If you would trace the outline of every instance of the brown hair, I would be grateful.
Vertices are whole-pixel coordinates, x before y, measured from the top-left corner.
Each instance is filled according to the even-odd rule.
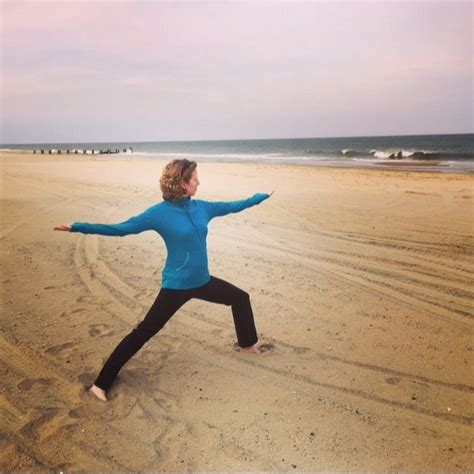
[[[167,164],[164,169],[160,181],[160,185],[164,201],[165,200],[177,201],[181,199],[186,195],[186,191],[182,186],[182,182],[187,183],[190,181],[193,172],[197,166],[196,162],[185,159],[175,159]]]

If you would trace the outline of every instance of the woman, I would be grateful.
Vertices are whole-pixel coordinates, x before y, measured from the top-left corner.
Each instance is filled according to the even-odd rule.
[[[164,201],[147,208],[143,213],[118,224],[91,224],[79,222],[68,225],[55,226],[54,230],[114,236],[123,236],[153,230],[160,234],[165,242],[168,253],[165,266],[162,272],[162,286],[155,301],[142,322],[121,341],[112,353],[89,390],[101,400],[107,401],[106,392],[110,387],[121,368],[147,341],[159,331],[180,307],[193,298],[231,306],[240,352],[260,353],[256,343],[258,339],[248,293],[223,280],[209,274],[206,241],[209,221],[215,217],[238,212],[262,202],[273,194],[256,194],[245,200],[229,202],[214,202],[190,199],[196,194],[199,183],[197,172],[197,163],[183,159],[172,161],[165,166],[160,182]]]

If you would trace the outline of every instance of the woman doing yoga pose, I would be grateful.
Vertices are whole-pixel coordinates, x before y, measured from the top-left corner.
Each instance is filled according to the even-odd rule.
[[[167,258],[162,273],[162,284],[158,295],[145,317],[118,345],[107,360],[94,383],[88,390],[103,401],[107,401],[106,393],[123,365],[152,337],[160,330],[180,307],[193,298],[231,306],[239,348],[243,352],[260,353],[256,343],[258,339],[248,292],[209,274],[206,241],[209,221],[216,217],[238,212],[260,203],[272,195],[273,191],[269,194],[258,193],[244,200],[225,202],[216,202],[193,199],[199,185],[197,170],[197,163],[184,159],[172,161],[166,165],[160,180],[160,184],[164,200],[150,207],[140,214],[118,224],[94,224],[79,222],[55,226],[54,230],[113,236],[124,236],[150,230],[156,231],[164,240],[167,250]]]

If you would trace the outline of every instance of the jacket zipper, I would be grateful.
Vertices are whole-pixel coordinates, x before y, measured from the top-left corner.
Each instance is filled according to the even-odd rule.
[[[202,244],[202,239],[199,231],[187,208],[185,208],[189,218],[191,220],[192,224],[195,229],[199,239],[201,242]]]

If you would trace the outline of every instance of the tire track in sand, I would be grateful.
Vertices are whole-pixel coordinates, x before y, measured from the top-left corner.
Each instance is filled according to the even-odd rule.
[[[299,374],[292,371],[285,370],[260,362],[245,360],[245,363],[251,365],[257,370],[262,370],[281,377],[286,380],[290,379],[294,382],[299,382],[310,386],[314,386],[331,389],[345,394],[373,401],[384,405],[401,409],[416,414],[428,416],[437,419],[463,425],[468,425],[472,423],[472,418],[462,415],[458,415],[454,413],[443,413],[442,411],[397,400],[383,397],[370,393],[367,389],[363,390],[329,383],[319,382],[304,374]],[[437,384],[433,384],[441,389],[458,391],[463,392],[472,392],[472,387],[464,386],[457,384],[450,384],[441,382]],[[375,372],[374,376],[381,373],[386,374],[387,368],[374,371],[374,366],[369,364],[363,365],[358,365],[355,363],[351,363],[351,367],[357,367],[360,369]],[[130,325],[130,320],[124,312],[122,307],[115,305],[111,308],[116,315]],[[213,351],[231,360],[235,360],[235,356],[229,355],[227,351],[223,350],[209,342],[205,342],[211,346]],[[96,276],[100,278],[110,277],[111,272],[108,268],[104,276],[99,273],[104,267],[100,265],[98,274]],[[196,341],[188,336],[182,334],[182,337],[202,346],[202,342]],[[120,293],[120,288],[127,284],[122,282],[119,286],[114,286],[114,292]],[[174,323],[180,325],[184,328],[189,329],[189,326],[178,320]],[[128,297],[136,291],[129,287],[125,296]],[[110,283],[112,286],[118,277],[116,275]],[[102,284],[102,291],[107,291],[107,286]],[[404,374],[403,377],[414,379],[411,375]],[[109,293],[108,299],[117,299]],[[444,398],[450,398],[449,394],[443,393]],[[430,385],[430,381],[424,380],[423,383]],[[365,380],[362,375],[358,380]],[[206,324],[209,325],[209,321],[202,321]],[[383,384],[387,383],[384,378]],[[395,372],[401,374],[400,370]]]
[[[9,383],[0,391],[0,418],[6,431],[9,449],[13,449],[13,455],[8,457],[9,467],[15,464],[15,450],[12,446],[26,446],[31,455],[48,465],[55,459],[54,466],[64,469],[96,469],[104,472],[112,470],[129,471],[135,468],[142,470],[148,462],[151,466],[155,457],[153,450],[136,437],[136,430],[124,432],[117,427],[117,423],[130,418],[140,420],[139,432],[145,430],[166,430],[162,419],[155,415],[163,411],[160,406],[155,406],[154,417],[143,416],[137,396],[133,393],[117,395],[113,404],[103,404],[86,391],[86,387],[69,381],[72,376],[66,375],[35,351],[23,347],[2,337],[0,341],[0,360],[5,361],[4,366],[8,374]],[[94,425],[96,416],[114,427],[107,429],[107,438],[111,440],[111,446],[121,446],[123,442],[137,455],[141,462],[131,465],[128,451],[103,452],[102,446],[96,446],[96,438],[89,438],[86,433],[95,429]],[[39,386],[33,398],[26,398],[17,390],[32,392],[35,386]],[[117,443],[112,442],[117,437]]]
[[[132,327],[145,308],[136,298],[137,291],[121,280],[99,257],[99,242],[97,236],[78,235],[74,249],[73,260],[74,266],[81,280],[89,292],[96,296],[98,300],[105,300],[104,309],[111,315]],[[184,448],[175,446],[172,442],[166,446],[165,442],[170,439],[171,433],[187,433],[189,429],[185,422],[179,420],[179,405],[177,400],[167,400],[166,412],[162,406],[162,401],[141,397],[136,402],[148,423],[162,428],[157,436],[148,443],[155,450],[156,456],[160,461],[160,466],[170,466],[170,470],[178,466],[178,459],[186,457]],[[163,364],[170,356],[178,350],[180,344],[161,341],[163,349],[160,354],[160,360]],[[177,416],[170,416],[166,413],[170,410],[175,412]],[[134,375],[129,372],[126,377],[134,379]],[[80,412],[77,416],[87,416],[87,413]],[[149,467],[153,470],[157,467],[152,463]],[[188,463],[188,468],[193,467]],[[176,438],[172,438],[175,443]]]
[[[353,388],[332,383],[318,381],[307,375],[297,373],[295,369],[291,371],[280,369],[289,359],[286,354],[273,366],[243,358],[239,359],[239,363],[243,363],[257,370],[261,369],[266,374],[270,373],[287,382],[291,379],[293,388],[296,381],[301,386],[310,386],[322,388],[378,403],[387,407],[396,408],[417,415],[423,415],[433,419],[445,421],[459,425],[471,426],[474,421],[472,416],[461,415],[421,406],[417,404],[376,395],[365,390]],[[225,357],[235,363],[235,357],[229,356],[228,351],[225,351],[208,341],[196,340],[185,334],[180,335],[194,344],[211,350],[221,357]],[[385,383],[397,385],[404,382],[406,387],[403,391],[409,393],[417,385],[409,384],[409,380],[388,381]],[[471,403],[473,397],[464,397],[462,402],[459,402],[460,411]],[[225,370],[231,370],[242,376],[248,376],[248,372],[237,368],[232,369],[225,365]],[[443,398],[453,405],[453,401],[450,395],[445,393]],[[461,391],[472,393],[472,387],[462,387]],[[188,330],[188,327],[178,320],[177,324]],[[459,386],[455,388],[449,384],[449,389],[459,390]],[[322,371],[317,374],[321,379],[324,375]],[[357,376],[358,381],[363,380],[363,376]],[[354,370],[352,370],[350,376],[354,377]],[[307,396],[312,396],[310,391]],[[346,373],[347,379],[350,374]]]
[[[317,242],[324,240],[346,242],[350,243],[353,248],[359,246],[369,249],[377,248],[381,251],[389,251],[404,258],[414,258],[417,263],[421,262],[427,264],[437,272],[441,272],[461,280],[472,275],[471,271],[463,269],[458,262],[452,260],[452,248],[463,249],[465,254],[474,256],[474,245],[465,244],[461,245],[453,244],[434,244],[424,241],[414,241],[392,237],[383,237],[351,231],[323,230],[319,228],[306,229],[311,224],[305,224],[305,228],[285,229],[273,224],[265,223],[264,231],[253,225],[247,228],[254,233],[256,238],[250,240],[256,242],[267,240],[273,226],[277,228],[280,241],[294,243],[292,235],[282,237],[285,232],[291,234],[295,231],[299,237],[303,237],[308,244],[312,246]],[[228,224],[228,232],[238,236],[237,227]],[[459,261],[464,265],[464,255]],[[464,237],[472,240],[472,235]],[[294,214],[290,218],[295,219]],[[437,252],[441,248],[443,252]]]
[[[112,465],[115,469],[124,467],[109,460],[101,462],[93,451],[84,443],[79,443],[68,437],[57,436],[59,432],[74,428],[76,422],[69,416],[70,408],[84,403],[86,397],[91,397],[79,385],[70,381],[67,375],[57,368],[35,351],[18,345],[2,335],[0,339],[0,359],[3,365],[8,371],[9,376],[15,379],[23,379],[17,386],[26,389],[36,382],[40,382],[66,403],[64,406],[35,407],[21,406],[21,402],[15,393],[16,389],[10,388],[10,394],[3,393],[5,386],[0,393],[1,419],[10,445],[27,449],[28,456],[39,460],[43,465],[66,469],[79,465],[100,470],[108,470]],[[15,461],[15,452],[4,459],[14,465]],[[50,399],[48,405],[54,404]],[[54,461],[50,461],[53,453]],[[45,398],[48,392],[44,393]]]
[[[75,196],[70,198],[64,197],[68,195],[70,191],[66,186],[62,186],[64,190],[64,193],[53,192],[49,187],[47,192],[45,184],[37,184],[29,182],[25,182],[20,177],[9,175],[5,175],[1,178],[6,178],[17,185],[28,189],[37,189],[40,198],[53,199],[59,201],[55,204],[46,204],[36,207],[35,211],[26,216],[22,215],[22,218],[18,221],[0,231],[0,241],[23,225],[30,225],[35,216],[40,212],[44,215],[50,213],[56,209],[77,202],[77,190],[75,190]],[[95,206],[84,203],[85,206],[95,209]],[[56,187],[60,187],[60,185],[52,180],[48,180],[48,182],[53,181]],[[107,195],[114,196],[111,192],[109,193],[101,193],[101,195]]]
[[[134,326],[137,314],[146,310],[146,306],[138,301],[137,296],[138,292],[120,279],[104,262],[100,261],[99,242],[96,236],[78,236],[74,251],[73,260],[80,277],[87,288],[100,299],[107,299],[107,307],[108,312],[130,326]],[[181,466],[180,459],[186,459],[187,447],[176,444],[178,434],[181,440],[185,439],[188,444],[192,443],[199,448],[199,438],[194,443],[193,426],[185,419],[181,419],[179,404],[176,398],[172,400],[168,397],[166,405],[166,411],[159,409],[160,417],[156,417],[157,407],[156,398],[142,397],[137,402],[141,410],[151,422],[165,427],[152,443],[162,470],[169,466],[172,470],[177,466]],[[161,344],[164,348],[159,357],[163,361],[169,358],[169,354],[174,353],[181,347],[181,343],[167,343],[162,340]],[[260,460],[268,465],[269,460],[252,451],[252,457]],[[249,450],[243,446],[239,446],[234,443],[233,447],[241,452]],[[193,469],[193,464],[188,461],[186,465],[186,469]],[[132,379],[136,378],[128,371],[127,377]],[[141,381],[136,381],[136,387],[140,386]],[[173,417],[169,415],[169,411],[174,411]],[[281,466],[273,465],[277,471]],[[163,402],[159,400],[158,409]],[[217,444],[214,449],[220,449]],[[151,470],[155,465],[150,465]],[[227,455],[232,456],[232,452]]]
[[[394,270],[388,271],[366,265],[361,264],[356,257],[350,262],[326,256],[326,252],[310,250],[304,252],[294,247],[291,241],[285,241],[285,245],[280,245],[263,240],[262,244],[258,238],[245,242],[246,246],[254,249],[258,255],[264,255],[265,251],[276,250],[290,257],[306,268],[326,274],[345,283],[349,283],[367,291],[390,298],[398,304],[406,305],[410,303],[412,308],[419,309],[420,304],[441,319],[448,320],[452,317],[458,318],[460,316],[468,320],[474,319],[472,312],[472,292],[441,285],[404,275]],[[454,296],[460,300],[464,300],[464,308],[454,308],[445,304],[446,294]],[[233,234],[225,235],[225,239],[243,242]],[[445,310],[448,315],[439,313],[439,309]],[[426,292],[430,292],[428,297]]]

